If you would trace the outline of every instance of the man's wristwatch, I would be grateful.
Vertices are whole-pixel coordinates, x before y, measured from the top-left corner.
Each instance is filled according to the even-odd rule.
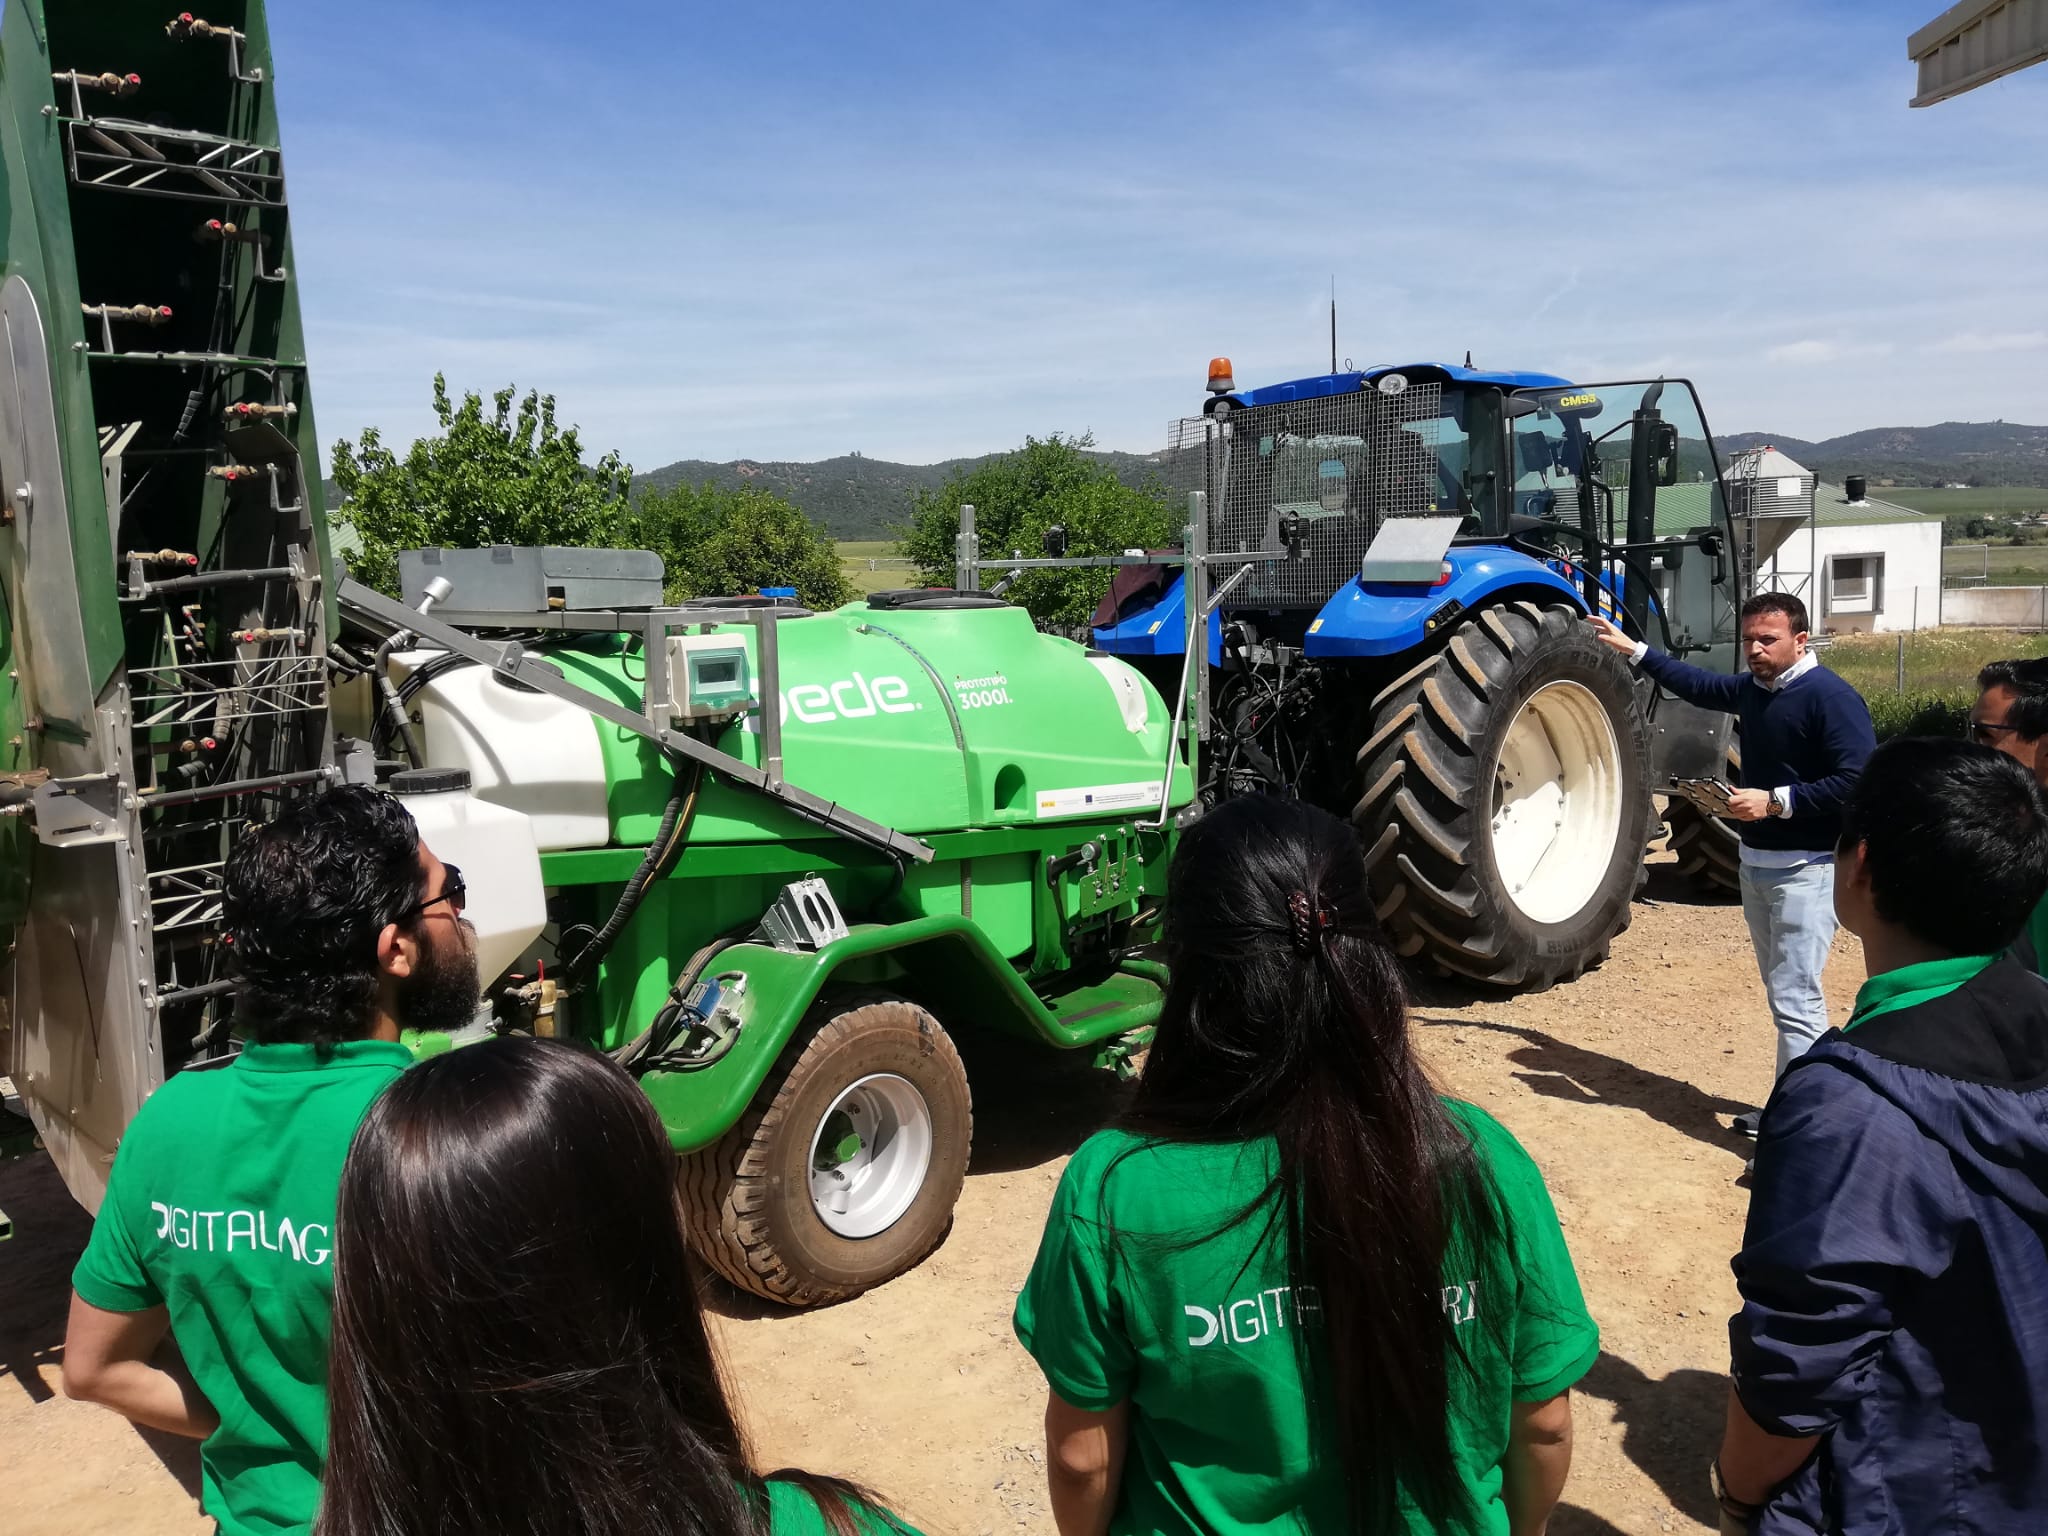
[[[1780,788],[1770,791],[1768,805],[1768,815],[1778,818],[1788,818],[1791,813],[1789,799],[1784,789]]]
[[[1754,1530],[1764,1506],[1735,1499],[1727,1492],[1717,1458],[1710,1464],[1709,1475],[1711,1488],[1721,1514],[1720,1529],[1722,1536],[1746,1536]]]

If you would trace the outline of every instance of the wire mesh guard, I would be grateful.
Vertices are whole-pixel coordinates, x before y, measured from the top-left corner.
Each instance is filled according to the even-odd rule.
[[[195,662],[130,670],[131,704],[134,726],[179,725],[224,730],[232,724],[262,716],[318,712],[326,707],[326,658],[305,653]]]
[[[1456,476],[1444,462],[1453,446],[1462,455],[1463,430],[1443,417],[1440,385],[1412,382],[1397,394],[1374,389],[1234,410],[1221,417],[1187,418],[1171,423],[1159,475],[1173,491],[1204,490],[1208,497],[1211,554],[1247,553],[1278,548],[1281,519],[1298,518],[1301,531],[1301,557],[1258,564],[1228,600],[1227,607],[1317,608],[1356,574],[1383,518],[1432,514],[1455,501]]]

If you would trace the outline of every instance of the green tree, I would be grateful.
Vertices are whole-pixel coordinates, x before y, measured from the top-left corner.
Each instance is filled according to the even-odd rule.
[[[1043,533],[1055,524],[1065,527],[1069,555],[1103,554],[1162,547],[1178,540],[1178,525],[1164,490],[1156,484],[1134,488],[1120,482],[1111,468],[1089,454],[1093,435],[1070,437],[1055,433],[1043,439],[1028,437],[1020,449],[957,472],[936,490],[920,492],[914,500],[909,528],[899,547],[924,582],[950,585],[954,578],[959,505],[973,504],[981,557],[995,559],[1014,551],[1033,557],[1043,555]],[[1084,625],[1112,579],[1113,568],[1025,572],[1005,593],[1043,623],[1071,626]]]
[[[639,541],[663,557],[668,599],[746,594],[770,586],[793,586],[804,605],[819,610],[840,606],[853,596],[832,541],[799,508],[772,492],[752,487],[729,489],[707,484],[644,493],[636,508]]]
[[[632,472],[615,451],[585,465],[577,429],[557,427],[554,396],[509,387],[494,394],[489,414],[479,393],[465,393],[459,406],[451,402],[443,375],[433,381],[434,408],[442,432],[415,441],[402,459],[385,447],[376,428],[365,428],[358,441],[340,440],[332,452],[332,476],[343,499],[334,522],[353,533],[360,548],[348,563],[355,578],[395,596],[398,591],[397,555],[400,550],[435,547],[478,548],[493,544],[614,546],[632,527],[627,495]]]

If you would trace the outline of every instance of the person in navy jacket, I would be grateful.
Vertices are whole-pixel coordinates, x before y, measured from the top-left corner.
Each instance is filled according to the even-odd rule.
[[[1841,827],[1841,808],[1876,743],[1868,708],[1853,686],[1820,665],[1808,646],[1808,616],[1800,599],[1771,591],[1750,597],[1739,611],[1746,673],[1718,674],[1652,650],[1597,615],[1590,620],[1603,638],[1675,696],[1702,708],[1724,710],[1740,717],[1741,786],[1732,797],[1730,815],[1739,825],[1741,903],[1778,1035],[1776,1075],[1823,1034],[1829,1023],[1821,976],[1835,935],[1833,850]],[[1758,1112],[1735,1116],[1734,1128],[1754,1137]]]
[[[1771,1536],[2038,1536],[2048,1525],[2048,983],[2005,952],[2048,887],[2048,801],[2025,768],[1989,747],[1950,739],[1891,742],[1873,756],[1844,810],[1834,898],[1843,924],[1861,938],[1869,975],[1846,1026],[1826,1035],[1787,1070],[1764,1110],[1744,1246],[1732,1264],[1744,1305],[1731,1322],[1732,1385],[1725,1437],[1711,1476],[1725,1532]]]

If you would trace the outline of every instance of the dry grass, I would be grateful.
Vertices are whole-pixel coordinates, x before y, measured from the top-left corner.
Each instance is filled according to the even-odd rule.
[[[1960,734],[1976,694],[1976,675],[1985,664],[2001,658],[2048,656],[2048,635],[2007,630],[1950,627],[1902,635],[1877,634],[1842,637],[1829,644],[1822,655],[1823,663],[1857,688],[1869,704],[1880,741],[1897,735]],[[1905,690],[1899,690],[1899,653],[1903,641]]]

